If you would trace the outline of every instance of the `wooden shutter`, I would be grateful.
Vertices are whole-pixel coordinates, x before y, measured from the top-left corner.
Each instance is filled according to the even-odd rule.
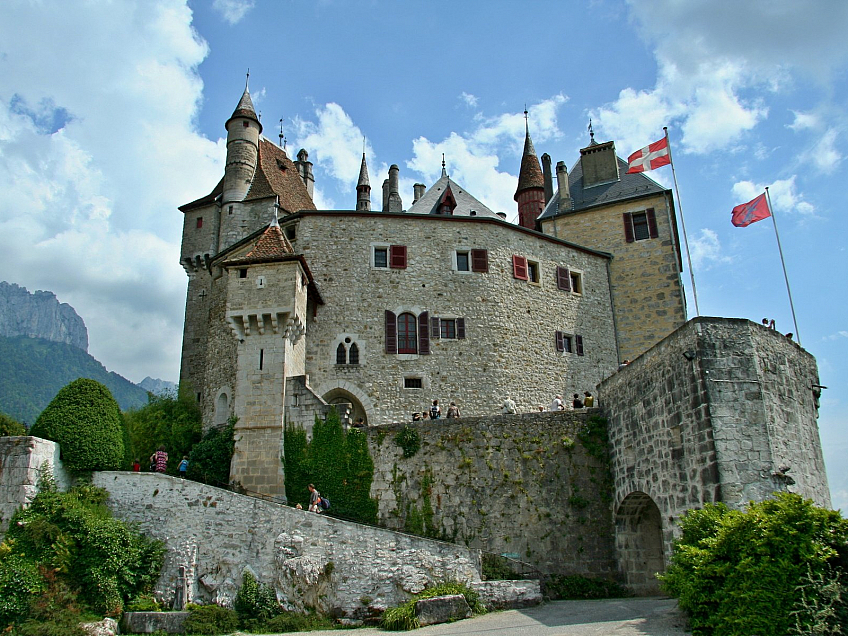
[[[436,317],[430,318],[430,337],[434,339],[440,339],[440,335],[441,331],[440,326],[440,318]]]
[[[624,227],[626,242],[630,243],[634,242],[634,236],[632,218],[632,213],[623,213],[623,217]]]
[[[646,210],[646,214],[648,225],[650,238],[658,238],[658,233],[655,215],[655,212],[653,208],[649,208]]]
[[[385,352],[388,354],[397,354],[397,321],[396,316],[393,312],[386,310],[385,313]]]
[[[457,317],[456,320],[456,339],[465,339],[466,335],[465,322],[465,317]]]
[[[513,268],[514,278],[522,280],[528,280],[528,275],[527,260],[525,257],[517,255],[513,255],[512,259],[513,261]]]
[[[405,269],[407,266],[407,250],[406,246],[400,245],[392,245],[390,248],[390,268]]]
[[[581,335],[575,335],[575,344],[576,352],[578,356],[584,356],[583,339]]]
[[[430,354],[429,322],[429,313],[425,311],[418,316],[418,329],[419,353],[425,355]]]
[[[471,251],[471,268],[472,272],[479,272],[486,273],[489,271],[487,250],[483,249],[475,249]]]
[[[556,274],[557,280],[557,287],[562,290],[567,291],[571,291],[571,284],[570,273],[568,268],[558,266]]]
[[[563,332],[559,331],[556,331],[555,334],[556,350],[560,352],[565,351],[564,343]]]

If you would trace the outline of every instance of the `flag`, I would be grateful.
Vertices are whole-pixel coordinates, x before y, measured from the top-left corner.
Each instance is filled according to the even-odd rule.
[[[627,173],[635,173],[652,170],[670,164],[670,158],[668,146],[668,138],[665,137],[632,154],[628,158],[629,167]]]
[[[734,226],[739,227],[745,227],[757,221],[767,218],[771,215],[768,205],[765,192],[747,203],[741,204],[733,208],[731,221]]]

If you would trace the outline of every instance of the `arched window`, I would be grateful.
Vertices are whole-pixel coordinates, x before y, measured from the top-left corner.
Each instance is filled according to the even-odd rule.
[[[410,313],[403,313],[398,316],[397,321],[397,341],[399,354],[416,354],[418,349],[416,325],[417,321],[415,316]]]
[[[359,365],[359,354],[358,347],[356,343],[352,343],[350,346],[349,355],[349,364],[354,365]]]
[[[341,365],[346,364],[346,351],[343,343],[339,343],[336,352],[336,364]]]

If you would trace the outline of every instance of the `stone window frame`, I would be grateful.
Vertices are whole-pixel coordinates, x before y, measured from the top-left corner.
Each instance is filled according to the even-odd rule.
[[[427,373],[413,372],[402,373],[398,380],[398,386],[401,391],[422,392],[431,390],[431,381],[429,376]],[[409,379],[421,381],[421,388],[407,387],[405,381]]]
[[[555,347],[557,355],[564,356],[573,354],[581,357],[585,355],[584,346],[584,339],[582,335],[566,331],[557,330],[555,333]]]
[[[571,292],[576,295],[583,295],[584,291],[584,272],[581,270],[569,269],[569,273]]]
[[[452,271],[462,275],[477,273],[488,273],[488,250],[460,245],[455,248],[452,254]],[[467,260],[467,269],[460,269],[458,259],[459,254],[464,254]]]
[[[393,310],[385,309],[384,338],[384,354],[393,355],[402,360],[415,360],[420,355],[431,355],[430,315],[428,310],[418,307],[400,306]],[[415,318],[416,332],[416,353],[400,352],[399,331],[397,323],[399,316],[409,314]]]
[[[405,245],[392,244],[387,242],[373,242],[369,244],[370,250],[370,266],[373,271],[388,271],[402,269],[406,269],[408,256],[407,249]],[[377,265],[377,251],[385,251],[386,260],[384,265]]]
[[[541,259],[519,255],[512,255],[513,273],[513,277],[518,280],[522,280],[530,284],[538,287],[542,287],[541,266]],[[531,277],[531,271],[535,273]]]
[[[626,243],[631,243],[644,240],[657,239],[659,235],[656,220],[655,208],[647,208],[643,210],[635,212],[623,212],[623,218]],[[645,228],[637,237],[635,217],[639,217],[639,228]],[[642,223],[642,217],[644,217],[644,226]],[[646,230],[648,235],[643,235]]]
[[[366,348],[364,342],[357,334],[346,332],[337,335],[331,343],[328,352],[330,360],[330,367],[337,369],[356,369],[364,366],[365,354]],[[350,361],[351,359],[351,350],[354,345],[358,354],[358,361],[354,363]],[[344,363],[338,363],[338,349],[340,345],[344,350]]]

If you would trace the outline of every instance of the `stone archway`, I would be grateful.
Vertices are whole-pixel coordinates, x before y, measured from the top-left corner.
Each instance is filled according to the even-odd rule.
[[[355,395],[344,389],[337,387],[329,391],[322,396],[325,401],[330,405],[339,404],[351,404],[350,422],[351,424],[362,418],[365,424],[368,425],[368,419],[366,411],[362,404]]]
[[[663,554],[663,532],[661,515],[658,507],[648,494],[639,491],[628,494],[617,508],[615,523],[615,540],[619,571],[623,574],[626,585],[638,595],[650,595],[659,593],[659,584],[654,575],[665,570],[665,562]]]

